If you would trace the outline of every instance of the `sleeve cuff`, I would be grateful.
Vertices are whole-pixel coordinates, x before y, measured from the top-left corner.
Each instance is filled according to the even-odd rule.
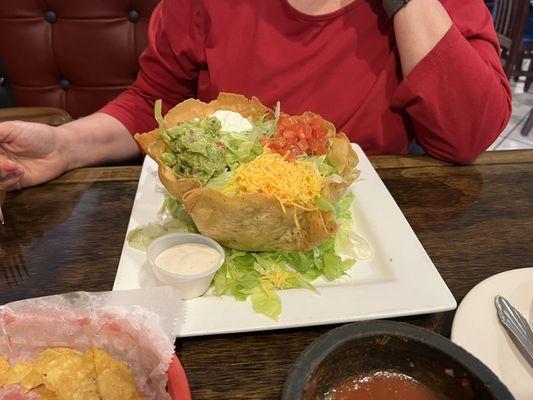
[[[431,87],[434,80],[440,78],[435,74],[442,68],[449,64],[450,58],[456,53],[458,45],[461,48],[465,39],[454,23],[447,32],[435,46],[414,68],[402,81],[396,90],[392,98],[391,104],[393,108],[405,108],[411,100],[415,98],[420,89]]]
[[[138,99],[129,100],[128,92],[126,92],[100,109],[98,112],[104,113],[113,117],[119,121],[125,126],[132,136],[138,133],[148,132],[156,128],[157,124],[153,115],[147,112],[147,110],[153,110],[145,104],[140,104]]]

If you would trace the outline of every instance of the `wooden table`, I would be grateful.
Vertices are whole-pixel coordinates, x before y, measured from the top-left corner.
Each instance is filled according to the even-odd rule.
[[[474,285],[493,274],[512,269],[533,266],[533,150],[507,152],[485,153],[473,166],[457,167],[424,156],[412,157],[381,156],[372,158],[373,163],[459,303]],[[71,172],[49,184],[8,195],[4,208],[6,225],[0,228],[0,304],[25,298],[79,290],[100,291],[112,288],[140,171],[138,166],[83,169]],[[177,340],[176,351],[188,374],[194,399],[278,399],[289,368],[298,356],[308,345],[333,326],[325,326],[272,332],[241,334]],[[401,319],[449,335],[453,312]]]

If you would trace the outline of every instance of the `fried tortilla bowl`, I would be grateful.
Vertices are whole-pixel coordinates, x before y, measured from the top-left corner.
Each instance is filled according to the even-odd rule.
[[[212,114],[218,110],[228,110],[240,113],[246,118],[251,118],[255,121],[260,119],[266,115],[273,114],[271,110],[266,107],[255,97],[250,100],[243,96],[234,94],[224,93],[220,93],[217,99],[209,103],[205,103],[199,100],[193,99],[188,99],[177,105],[168,112],[164,118],[164,124],[168,127],[172,127],[195,118],[204,118]],[[198,179],[190,178],[178,178],[172,169],[165,165],[159,160],[159,156],[166,151],[166,145],[160,137],[158,128],[147,133],[139,134],[135,134],[135,139],[149,156],[158,163],[158,174],[161,181],[168,191],[175,197],[181,200],[184,194],[194,189],[202,187],[201,183]]]
[[[335,234],[338,228],[331,212],[316,210],[310,211],[288,205],[283,208],[275,197],[263,194],[250,193],[234,196],[225,194],[217,190],[203,187],[199,179],[178,177],[171,168],[165,165],[159,160],[159,156],[166,151],[166,146],[157,129],[147,133],[134,135],[137,141],[148,155],[158,163],[158,173],[161,181],[169,193],[181,201],[196,225],[200,233],[215,240],[224,246],[247,251],[279,251],[283,250],[306,251],[322,243]],[[195,99],[189,99],[177,105],[165,115],[164,125],[171,127],[195,118],[204,118],[219,110],[228,110],[237,112],[246,118],[256,121],[262,118],[274,118],[273,111],[261,104],[257,98],[248,99],[240,94],[220,93],[218,98],[207,104]],[[327,127],[332,136],[328,157],[337,169],[342,180],[325,180],[321,192],[330,202],[335,203],[343,196],[347,188],[357,176],[356,166],[359,161],[345,133],[336,133],[333,125],[327,121]]]

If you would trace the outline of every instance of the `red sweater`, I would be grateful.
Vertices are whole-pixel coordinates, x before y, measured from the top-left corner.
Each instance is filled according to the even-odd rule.
[[[413,138],[429,153],[439,158],[462,163],[469,162],[487,148],[504,128],[511,115],[511,92],[499,60],[499,46],[490,15],[482,0],[448,0],[442,1],[453,21],[452,27],[435,47],[405,79],[402,75],[392,22],[386,16],[379,0],[357,0],[336,12],[320,16],[310,16],[297,11],[285,0],[163,0],[154,12],[149,30],[149,46],[140,58],[141,68],[137,79],[128,90],[101,110],[121,121],[132,134],[152,130],[156,124],[153,114],[154,101],[162,97],[166,110],[185,99],[195,97],[205,101],[213,100],[220,91],[256,96],[270,108],[280,99],[282,111],[291,114],[314,111],[333,123],[369,154],[395,154],[406,153]]]

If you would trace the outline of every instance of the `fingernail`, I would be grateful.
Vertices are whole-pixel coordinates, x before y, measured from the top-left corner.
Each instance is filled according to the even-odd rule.
[[[7,171],[12,170],[14,167],[15,169],[15,164],[9,161],[4,161],[2,164],[3,169]]]
[[[23,171],[19,169],[16,169],[13,173],[13,175],[17,177],[22,175]]]

